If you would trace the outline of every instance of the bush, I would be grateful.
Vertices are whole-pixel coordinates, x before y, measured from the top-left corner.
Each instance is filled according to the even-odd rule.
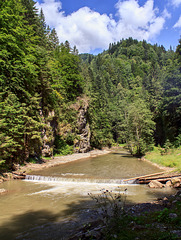
[[[175,143],[174,141],[174,145],[177,149],[178,148],[181,146],[181,134],[179,134],[176,138]]]
[[[61,155],[65,155],[72,154],[73,152],[73,146],[69,145],[66,140],[65,140],[60,136],[56,136],[55,138],[54,147],[55,145],[54,152],[55,156],[56,154]],[[72,138],[69,137],[68,140],[69,143],[71,138],[72,140]]]
[[[3,171],[7,170],[6,160],[0,160],[0,172],[5,172]]]
[[[101,194],[97,195],[98,196],[92,195],[91,193],[87,194],[98,204],[98,212],[103,221],[104,221],[105,225],[108,225],[112,219],[117,220],[123,213],[124,215],[124,209],[126,201],[126,193],[127,189],[125,189],[123,194],[119,193],[113,193],[112,191],[106,190],[101,190]]]

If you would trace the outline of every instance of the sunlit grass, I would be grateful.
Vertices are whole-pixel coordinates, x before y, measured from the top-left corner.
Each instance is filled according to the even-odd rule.
[[[181,147],[176,149],[170,149],[167,151],[169,152],[162,155],[161,154],[158,147],[155,147],[153,151],[146,154],[145,158],[149,160],[154,163],[156,163],[162,166],[174,168],[179,171],[181,171]]]

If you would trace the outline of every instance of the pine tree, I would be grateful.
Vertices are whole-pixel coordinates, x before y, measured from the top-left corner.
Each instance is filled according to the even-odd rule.
[[[3,93],[0,96],[0,133],[1,131],[0,138],[0,151],[2,160],[6,160],[7,165],[11,165],[14,161],[18,162],[22,162],[28,158],[30,154],[35,154],[35,150],[38,154],[40,153],[41,139],[41,130],[42,126],[40,116],[38,112],[39,106],[38,98],[36,97],[31,98],[31,100],[28,105],[20,102],[16,95],[8,91],[6,98]]]
[[[55,29],[54,27],[50,32],[49,37],[48,35],[49,46],[50,44],[50,49],[53,50],[57,47],[59,46],[59,41],[56,30]]]

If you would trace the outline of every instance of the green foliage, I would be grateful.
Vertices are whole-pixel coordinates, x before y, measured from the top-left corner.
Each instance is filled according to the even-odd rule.
[[[159,150],[161,154],[161,155],[168,154],[169,153],[169,149],[170,151],[172,147],[173,149],[173,145],[170,143],[169,139],[167,139],[162,149],[159,145]]]
[[[83,80],[80,74],[79,67],[79,59],[76,48],[72,52],[68,41],[60,46],[55,29],[51,29],[46,26],[45,18],[42,9],[39,16],[33,0],[12,0],[8,1],[4,0],[0,5],[0,43],[1,47],[0,58],[0,145],[0,154],[2,163],[11,166],[13,162],[22,162],[28,159],[30,155],[35,156],[40,156],[42,149],[45,133],[51,143],[57,125],[56,121],[61,122],[63,118],[70,120],[74,115],[73,110],[69,109],[71,104],[82,91],[82,84]],[[62,148],[61,153],[66,154],[72,152],[72,148],[67,145]],[[49,118],[50,112],[54,112],[54,117],[50,120]],[[67,111],[67,117],[65,113],[62,113]]]
[[[181,134],[179,134],[176,138],[176,140],[174,141],[174,145],[177,149],[178,148],[181,146]]]
[[[132,154],[141,155],[145,154],[145,152],[149,151],[151,146],[153,143],[153,138],[152,138],[154,126],[155,125],[153,121],[152,120],[152,115],[144,101],[141,101],[141,99],[137,101],[132,102],[134,103],[129,104],[125,110],[125,118],[123,124],[123,129],[125,136],[125,140]]]
[[[6,163],[6,160],[0,160],[0,172],[3,172],[8,170]]]
[[[63,137],[57,135],[54,142],[54,154],[57,155],[65,155],[72,154],[73,152],[73,144],[70,139],[70,137],[67,137],[66,141],[64,138],[63,140]]]
[[[83,79],[80,73],[79,66],[79,64],[80,60],[78,56],[70,53],[70,48],[68,43],[65,43],[55,49],[55,58],[50,61],[49,63],[51,68],[52,74],[52,86],[56,94],[59,99],[63,98],[65,102],[66,101],[70,101],[73,100],[82,93],[83,83]]]
[[[82,71],[84,76],[87,80],[86,92],[90,97],[89,118],[91,130],[91,144],[95,147],[100,147],[108,144],[111,145],[115,142],[124,143],[126,142],[130,150],[134,154],[141,155],[152,149],[154,143],[164,145],[167,138],[173,143],[180,132],[180,84],[179,53],[179,46],[176,55],[172,50],[166,51],[164,47],[156,45],[153,46],[145,41],[141,42],[130,38],[126,40],[123,39],[119,42],[110,45],[108,50],[88,61],[89,55],[81,55],[84,62]],[[85,69],[86,63],[88,67],[87,72]]]
[[[1,94],[0,113],[0,128],[1,132],[0,137],[0,153],[2,160],[6,159],[8,165],[13,161],[22,161],[28,157],[30,153],[34,153],[35,151],[39,154],[39,147],[41,143],[41,129],[42,125],[41,122],[41,118],[36,110],[39,108],[38,103],[38,97],[33,97],[29,100],[29,104],[20,103],[18,98],[13,93],[8,93],[6,97],[3,102],[2,98],[6,96],[2,95]]]
[[[55,150],[60,154],[71,154],[77,132],[77,110],[72,108],[80,94],[88,94],[89,104],[87,121],[91,130],[91,146],[97,148],[114,145],[116,143],[126,143],[133,154],[141,155],[151,149],[154,142],[163,146],[168,138],[176,147],[180,146],[181,91],[180,40],[176,52],[166,51],[163,46],[152,45],[142,41],[138,41],[131,38],[110,45],[108,50],[97,56],[82,53],[80,58],[75,45],[72,49],[68,41],[59,44],[56,30],[48,28],[42,9],[38,15],[34,0],[4,0],[0,5],[0,101],[0,153],[2,164],[10,164],[15,161],[23,162],[31,155],[40,155],[45,142],[43,133],[47,135],[49,143],[53,144],[54,137],[57,135],[55,142]],[[63,131],[66,125],[69,131]],[[50,112],[53,115],[50,120]]]

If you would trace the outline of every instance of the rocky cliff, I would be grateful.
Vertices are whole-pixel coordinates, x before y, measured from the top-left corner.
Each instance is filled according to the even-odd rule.
[[[91,134],[89,125],[88,120],[88,114],[89,102],[88,98],[84,96],[83,98],[78,98],[76,104],[73,105],[74,109],[76,109],[77,113],[77,136],[74,142],[74,152],[83,153],[89,152],[91,148],[90,145],[90,140]]]
[[[50,112],[46,120],[44,118],[45,126],[42,131],[42,156],[47,157],[49,157],[53,155],[53,150],[54,146],[55,136],[58,135],[65,143],[68,136],[72,136],[73,142],[72,141],[74,152],[77,153],[85,153],[89,151],[90,151],[91,147],[90,146],[90,138],[91,136],[90,129],[88,121],[88,116],[89,100],[87,96],[82,96],[84,97],[78,97],[76,102],[70,106],[68,110],[66,111],[73,111],[72,114],[75,113],[76,117],[75,116],[75,121],[70,123],[66,121],[60,122],[59,123],[57,119],[54,112]]]

